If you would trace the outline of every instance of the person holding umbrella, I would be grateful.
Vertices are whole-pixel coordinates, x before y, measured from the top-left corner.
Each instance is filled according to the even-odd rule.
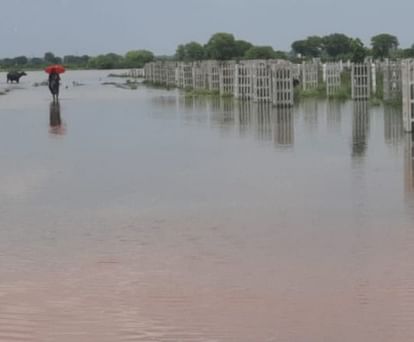
[[[45,72],[49,74],[48,81],[48,83],[49,89],[53,97],[53,102],[58,102],[59,95],[60,79],[60,74],[65,72],[65,68],[61,65],[51,65],[51,66],[46,67]]]

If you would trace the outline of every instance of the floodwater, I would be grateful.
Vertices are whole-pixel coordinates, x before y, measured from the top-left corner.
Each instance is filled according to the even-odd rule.
[[[414,180],[411,136],[404,134],[399,110],[357,104],[307,100],[292,109],[280,109],[221,99],[187,98],[178,92],[153,89],[140,86],[135,91],[104,84],[108,72],[89,71],[65,73],[60,105],[52,105],[48,88],[31,86],[47,77],[40,73],[30,73],[0,101],[0,341],[9,342],[220,341],[329,342],[414,341]],[[0,88],[5,88],[5,76],[0,74]]]

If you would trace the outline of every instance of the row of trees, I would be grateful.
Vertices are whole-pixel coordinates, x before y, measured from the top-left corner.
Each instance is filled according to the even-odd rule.
[[[227,33],[215,33],[205,45],[193,41],[186,44],[179,45],[176,51],[175,59],[182,61],[189,61],[211,59],[221,60],[238,59],[265,59],[280,58],[284,59],[288,58],[287,54],[281,51],[276,51],[270,46],[255,46],[251,43],[244,40],[236,40],[233,34]]]
[[[188,61],[208,59],[228,60],[229,59],[270,59],[275,58],[296,60],[297,59],[306,59],[318,57],[324,60],[337,60],[341,59],[345,60],[350,59],[356,62],[360,62],[364,60],[367,55],[372,56],[376,59],[393,58],[403,58],[414,57],[414,45],[408,49],[399,49],[399,42],[397,37],[386,33],[374,36],[371,40],[371,47],[366,47],[360,39],[349,37],[344,34],[336,33],[324,36],[310,36],[305,39],[296,41],[292,43],[290,52],[275,51],[271,46],[255,46],[251,43],[243,40],[236,40],[232,34],[226,33],[216,33],[203,45],[197,42],[190,42],[186,44],[179,45],[176,51],[175,59],[182,61]]]
[[[364,55],[369,55],[376,59],[410,57],[414,57],[414,46],[408,49],[399,49],[399,42],[397,37],[393,35],[385,33],[371,37],[371,47],[365,47],[360,39],[349,37],[343,34],[335,33],[323,37],[317,36],[310,36],[303,40],[294,41],[291,46],[294,53],[305,58],[316,57],[320,57],[326,60],[351,59],[359,59]]]
[[[341,59],[345,60],[350,59],[356,62],[363,61],[366,56],[372,56],[377,59],[390,58],[407,58],[414,57],[414,45],[407,49],[400,49],[398,37],[384,33],[372,37],[370,47],[366,47],[360,39],[349,37],[344,34],[336,33],[325,36],[310,36],[305,39],[293,42],[290,52],[276,51],[270,46],[256,46],[247,41],[235,39],[234,35],[229,33],[215,33],[205,45],[194,41],[186,44],[178,45],[175,56],[155,57],[152,52],[145,50],[136,50],[130,51],[123,55],[112,53],[105,54],[93,57],[86,55],[81,56],[69,55],[62,57],[55,56],[52,52],[45,53],[43,57],[28,58],[24,55],[13,58],[0,59],[0,68],[5,69],[41,68],[49,64],[62,63],[71,68],[88,68],[103,69],[126,68],[140,68],[155,59],[175,59],[181,61],[189,61],[209,59],[225,60],[234,59],[288,59],[293,60],[314,58],[318,57],[325,61]]]
[[[13,58],[8,58],[0,59],[0,68],[8,70],[8,69],[19,68],[17,69],[29,68],[36,69],[44,67],[51,64],[63,64],[70,68],[84,68],[103,69],[126,68],[142,68],[147,63],[153,61],[155,57],[152,52],[145,50],[134,50],[128,52],[124,55],[119,55],[114,53],[110,53],[93,57],[86,55],[81,56],[71,55],[67,55],[63,57],[56,56],[51,52],[45,53],[43,57],[28,58],[25,56],[20,56]]]

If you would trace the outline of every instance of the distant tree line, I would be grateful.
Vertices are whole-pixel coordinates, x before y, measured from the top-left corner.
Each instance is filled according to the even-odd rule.
[[[335,33],[324,36],[310,36],[304,39],[295,41],[291,44],[291,50],[287,52],[275,50],[272,46],[258,46],[244,40],[237,40],[232,33],[214,33],[205,45],[194,41],[179,45],[174,56],[156,56],[149,50],[132,50],[123,55],[108,53],[92,57],[87,55],[80,56],[68,55],[62,57],[56,56],[51,52],[45,53],[43,57],[37,57],[29,58],[25,56],[0,59],[0,68],[5,70],[16,69],[38,69],[51,64],[62,63],[69,68],[80,69],[103,69],[142,68],[146,63],[156,60],[168,60],[191,61],[211,59],[224,60],[237,59],[287,59],[293,61],[299,61],[314,58],[320,58],[324,61],[351,60],[355,62],[362,62],[367,56],[371,56],[375,59],[394,58],[414,58],[414,43],[410,48],[400,49],[398,38],[392,34],[383,33],[372,37],[370,47],[366,47],[360,39],[350,37],[341,33]]]
[[[323,37],[317,36],[310,36],[305,39],[293,42],[291,46],[294,53],[304,58],[319,57],[325,60],[343,60],[350,59],[356,61],[361,61],[367,56],[371,56],[375,59],[393,58],[410,57],[414,56],[413,49],[399,49],[399,42],[397,37],[386,33],[376,35],[371,38],[371,47],[365,47],[360,39],[349,37],[343,34],[335,33]]]
[[[371,38],[371,47],[365,47],[360,38],[353,38],[341,33],[335,33],[324,36],[310,36],[305,39],[292,42],[290,52],[276,51],[270,46],[256,46],[249,42],[242,40],[236,40],[232,34],[226,33],[216,33],[211,37],[207,43],[203,45],[196,42],[190,42],[186,44],[179,45],[176,51],[176,59],[182,61],[190,61],[208,59],[228,60],[231,59],[270,59],[277,58],[281,59],[298,60],[316,58],[320,58],[325,61],[350,60],[357,62],[362,62],[366,56],[371,56],[375,59],[394,58],[407,58],[414,57],[414,44],[411,48],[405,49],[399,49],[399,42],[397,37],[386,33],[380,34]]]
[[[119,55],[114,53],[110,53],[93,57],[86,55],[81,56],[71,55],[67,55],[62,57],[56,56],[51,52],[45,53],[43,57],[37,57],[29,58],[25,56],[20,56],[13,58],[8,58],[0,59],[0,68],[5,70],[18,69],[39,69],[51,64],[64,64],[66,67],[76,69],[93,69],[142,68],[147,63],[153,61],[155,57],[152,52],[145,50],[132,50],[123,55]]]
[[[270,46],[256,46],[251,43],[244,40],[236,40],[233,34],[227,33],[215,33],[205,45],[193,41],[186,44],[178,45],[175,56],[178,61],[188,61],[212,59],[220,60],[241,59],[274,59],[276,58],[287,59],[288,57],[287,53],[280,51],[276,51]]]

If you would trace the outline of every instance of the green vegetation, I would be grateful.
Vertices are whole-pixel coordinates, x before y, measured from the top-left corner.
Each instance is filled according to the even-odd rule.
[[[128,80],[126,80],[126,85],[132,90],[136,90],[138,88],[139,84],[139,82]]]
[[[379,99],[383,99],[384,95],[384,80],[383,73],[381,72],[377,72],[375,76],[376,76],[376,89],[374,95],[373,93],[373,97]]]
[[[371,43],[372,47],[373,57],[378,59],[382,59],[390,57],[391,51],[396,51],[399,45],[399,42],[397,37],[389,34],[384,33],[375,36],[371,38]]]
[[[122,64],[123,61],[122,56],[118,55],[114,53],[107,53],[109,54],[102,55],[96,56],[98,57],[91,58],[88,64],[88,67],[95,69],[111,69],[120,68]]]
[[[351,91],[352,86],[351,81],[351,74],[349,70],[345,70],[341,75],[341,85],[338,91],[331,97],[333,98],[341,100],[346,100],[351,98],[351,94],[352,90]]]
[[[169,86],[168,86],[162,83],[152,82],[145,80],[141,83],[149,87],[153,88],[169,90],[176,88],[177,87]]]
[[[353,63],[363,63],[367,55],[367,51],[364,46],[361,40],[357,39],[356,39],[352,41],[351,46],[352,51],[350,57],[352,58],[350,58]]]
[[[291,51],[275,51],[272,46],[257,46],[245,40],[237,40],[233,34],[221,32],[212,35],[206,44],[199,43],[194,41],[186,44],[182,44],[177,47],[176,54],[172,59],[189,62],[209,59],[224,60],[237,59],[235,60],[248,59],[286,59],[297,63],[314,58],[320,58],[323,62],[327,61],[350,60],[356,63],[362,63],[368,55],[378,59],[387,58],[407,58],[414,57],[414,44],[410,48],[402,49],[398,49],[398,38],[389,34],[380,34],[371,38],[371,47],[366,47],[359,38],[350,37],[341,33],[334,33],[324,36],[319,36],[313,35],[301,40],[294,41],[291,45]]]
[[[318,87],[316,88],[304,90],[301,88],[297,87],[295,90],[295,97],[299,99],[302,98],[316,97],[317,98],[325,98],[326,96],[326,85],[323,83],[319,83]]]
[[[280,51],[276,51],[270,46],[255,46],[251,43],[244,40],[236,40],[233,34],[227,33],[215,33],[205,45],[195,42],[190,42],[186,44],[182,44],[177,47],[175,58],[176,60],[189,62],[210,59],[222,60],[241,59],[266,59],[287,58],[287,53]]]
[[[154,60],[154,54],[151,52],[147,50],[134,50],[127,52],[125,56],[122,61],[123,67],[132,68],[143,68],[145,64]]]
[[[304,40],[300,40],[293,42],[291,46],[294,53],[302,56],[303,57],[308,58],[321,57],[323,49],[323,40],[321,37],[317,36],[310,36]]]
[[[394,51],[392,51],[391,57],[394,58],[414,58],[414,43],[410,48],[402,49],[398,49]]]
[[[286,55],[282,52],[277,52],[270,46],[254,46],[245,52],[245,58],[248,59],[275,59],[279,58],[286,59]]]
[[[156,56],[149,50],[132,50],[123,55],[112,53],[103,54],[96,56],[81,55],[83,56],[69,55],[61,57],[57,56],[52,52],[46,52],[43,57],[32,57],[20,56],[0,59],[0,70],[39,70],[50,64],[62,63],[69,69],[108,69],[141,68],[147,63],[156,60],[163,60],[194,61],[210,59],[224,60],[237,59],[286,59],[297,63],[314,58],[319,58],[323,61],[351,60],[355,62],[361,62],[368,56],[372,56],[377,59],[390,58],[414,58],[414,44],[408,48],[399,49],[399,42],[397,37],[386,33],[376,35],[371,38],[371,47],[366,47],[360,39],[351,37],[341,33],[334,33],[324,36],[313,35],[301,40],[294,41],[291,45],[291,51],[279,51],[270,46],[257,46],[245,40],[237,39],[230,33],[220,32],[212,35],[210,39],[204,44],[193,41],[185,44],[181,44],[177,47],[175,55],[169,56]]]
[[[207,43],[205,47],[206,53],[207,58],[211,59],[220,60],[228,60],[241,56],[237,56],[237,46],[236,41],[233,34],[227,33],[215,33],[210,39]]]
[[[369,104],[372,106],[379,106],[383,103],[382,99],[380,99],[376,97],[371,97],[369,100]]]
[[[179,45],[176,52],[176,58],[181,61],[201,60],[205,59],[205,51],[204,47],[200,44],[196,42],[191,42],[184,45]]]
[[[352,38],[340,33],[335,33],[323,37],[315,36],[311,36],[303,40],[296,41],[292,43],[292,52],[304,59],[313,58],[317,57],[326,61],[349,60],[356,62],[362,62],[368,54],[368,50],[359,38]]]
[[[327,55],[333,58],[339,58],[348,54],[352,53],[352,49],[353,39],[348,37],[343,34],[336,33],[329,35],[322,38],[322,43],[324,48]]]
[[[126,73],[118,74],[114,73],[110,73],[109,75],[108,73],[108,77],[115,78],[130,78],[130,76]]]
[[[382,100],[383,104],[392,107],[398,107],[396,108],[402,107],[402,99],[401,97],[390,100]]]
[[[246,52],[252,48],[253,46],[253,44],[244,40],[236,40],[235,43],[235,48],[236,50],[235,55],[239,57],[245,56]]]
[[[9,71],[14,70],[37,70],[42,69],[48,65],[53,64],[63,64],[69,69],[113,69],[136,68],[142,68],[146,63],[154,60],[155,58],[152,52],[145,50],[134,50],[127,52],[124,56],[113,53],[110,53],[93,57],[85,55],[81,56],[69,55],[62,57],[64,58],[55,56],[52,52],[45,53],[43,57],[38,57],[28,58],[24,56],[20,56],[13,58],[8,58],[0,59],[0,69]]]
[[[203,89],[197,89],[199,90],[191,89],[187,89],[185,93],[186,96],[220,96],[219,91],[216,90],[214,91]]]
[[[138,89],[139,83],[134,81],[126,80],[126,82],[125,83],[111,82],[103,82],[102,85],[110,85],[123,89],[134,90]]]

